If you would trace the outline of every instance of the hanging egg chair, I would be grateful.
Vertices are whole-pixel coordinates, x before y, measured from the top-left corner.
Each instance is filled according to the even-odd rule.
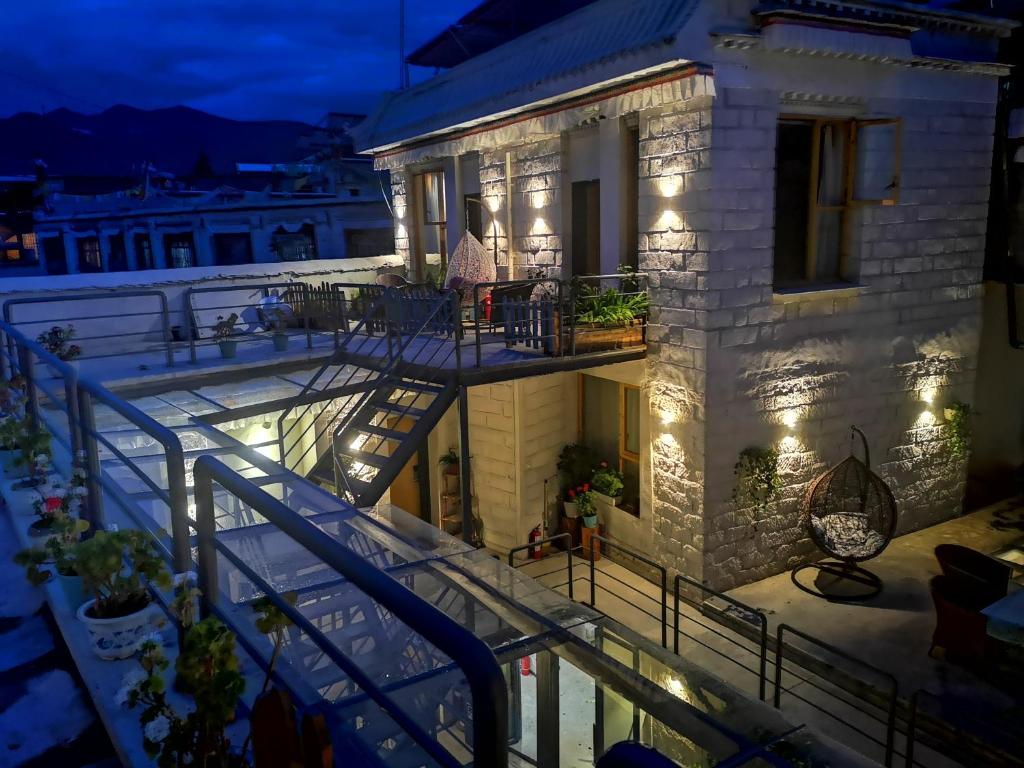
[[[892,538],[896,527],[897,513],[895,498],[886,483],[870,470],[870,456],[866,438],[860,429],[851,426],[851,456],[813,480],[809,488],[803,505],[802,522],[816,546],[830,558],[798,567],[791,572],[794,584],[808,593],[834,601],[853,601],[867,599],[881,593],[882,583],[879,577],[857,564],[880,555]],[[864,452],[864,462],[857,458],[852,451],[855,434],[860,436]],[[811,585],[798,576],[812,572],[817,573]]]

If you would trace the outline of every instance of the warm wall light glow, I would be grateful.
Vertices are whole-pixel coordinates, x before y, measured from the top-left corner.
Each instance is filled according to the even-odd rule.
[[[677,414],[670,410],[666,409],[662,409],[659,414],[662,425],[669,425],[675,422],[677,418]]]
[[[531,227],[530,234],[535,236],[538,235],[543,235],[550,234],[551,231],[546,222],[542,217],[537,217],[534,221]]]
[[[491,195],[486,198],[486,203],[488,208],[492,213],[496,213],[500,208],[500,201],[499,197],[495,195]]]
[[[659,438],[661,442],[667,446],[672,447],[677,446],[677,442],[675,437],[671,434],[666,432],[662,434]]]
[[[934,403],[937,393],[936,387],[928,387],[920,391],[920,397],[922,401],[930,405]]]
[[[403,238],[407,237],[407,232],[406,228],[404,224],[399,223],[396,227],[396,236],[399,238]]]
[[[796,453],[800,448],[800,442],[798,438],[792,435],[788,435],[781,440],[779,444],[780,451],[783,453]]]
[[[547,194],[541,191],[531,192],[531,206],[536,210],[542,209],[547,203]]]
[[[798,422],[798,414],[795,409],[791,409],[784,412],[781,419],[783,425],[791,430],[795,428]]]
[[[667,229],[681,229],[682,223],[680,217],[675,211],[669,210],[664,210],[660,216],[658,222],[659,227]]]
[[[681,191],[683,184],[683,177],[678,173],[673,175],[665,176],[658,178],[658,184],[660,192],[663,197],[673,197]]]
[[[403,204],[396,204],[394,208],[395,212],[395,217],[398,219],[404,219],[406,211],[406,206]]]
[[[936,422],[936,416],[929,410],[924,410],[918,417],[914,425],[919,428],[924,428],[934,426]]]

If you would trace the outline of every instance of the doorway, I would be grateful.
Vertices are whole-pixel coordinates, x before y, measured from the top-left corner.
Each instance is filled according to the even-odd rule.
[[[428,452],[424,443],[406,463],[390,485],[389,492],[390,503],[421,519],[430,520],[429,487],[429,474],[426,470],[429,465]],[[403,432],[410,431],[417,421],[408,417],[388,419],[387,429]],[[398,441],[388,440],[388,452],[393,452],[398,446]]]

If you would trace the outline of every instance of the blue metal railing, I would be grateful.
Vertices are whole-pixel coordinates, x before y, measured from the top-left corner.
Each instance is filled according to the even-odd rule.
[[[287,536],[332,568],[454,661],[465,673],[472,697],[472,743],[475,765],[500,766],[507,764],[508,695],[505,680],[490,648],[479,638],[387,574],[367,566],[362,558],[213,457],[201,456],[194,467],[199,579],[205,601],[218,599],[218,553],[224,555],[247,574],[288,617],[380,707],[434,759],[446,766],[461,766],[461,762],[443,748],[392,696],[386,693],[357,664],[339,651],[309,620],[276,593],[274,589],[217,541],[214,519],[213,481],[261,514]]]

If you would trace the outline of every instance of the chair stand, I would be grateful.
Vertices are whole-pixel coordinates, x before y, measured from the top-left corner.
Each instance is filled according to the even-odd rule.
[[[813,563],[804,564],[793,569],[791,576],[792,583],[806,593],[834,602],[858,602],[870,599],[881,593],[884,584],[878,576],[852,562],[832,560],[823,560]],[[803,583],[798,577],[799,573],[813,569],[817,574],[810,584]]]

